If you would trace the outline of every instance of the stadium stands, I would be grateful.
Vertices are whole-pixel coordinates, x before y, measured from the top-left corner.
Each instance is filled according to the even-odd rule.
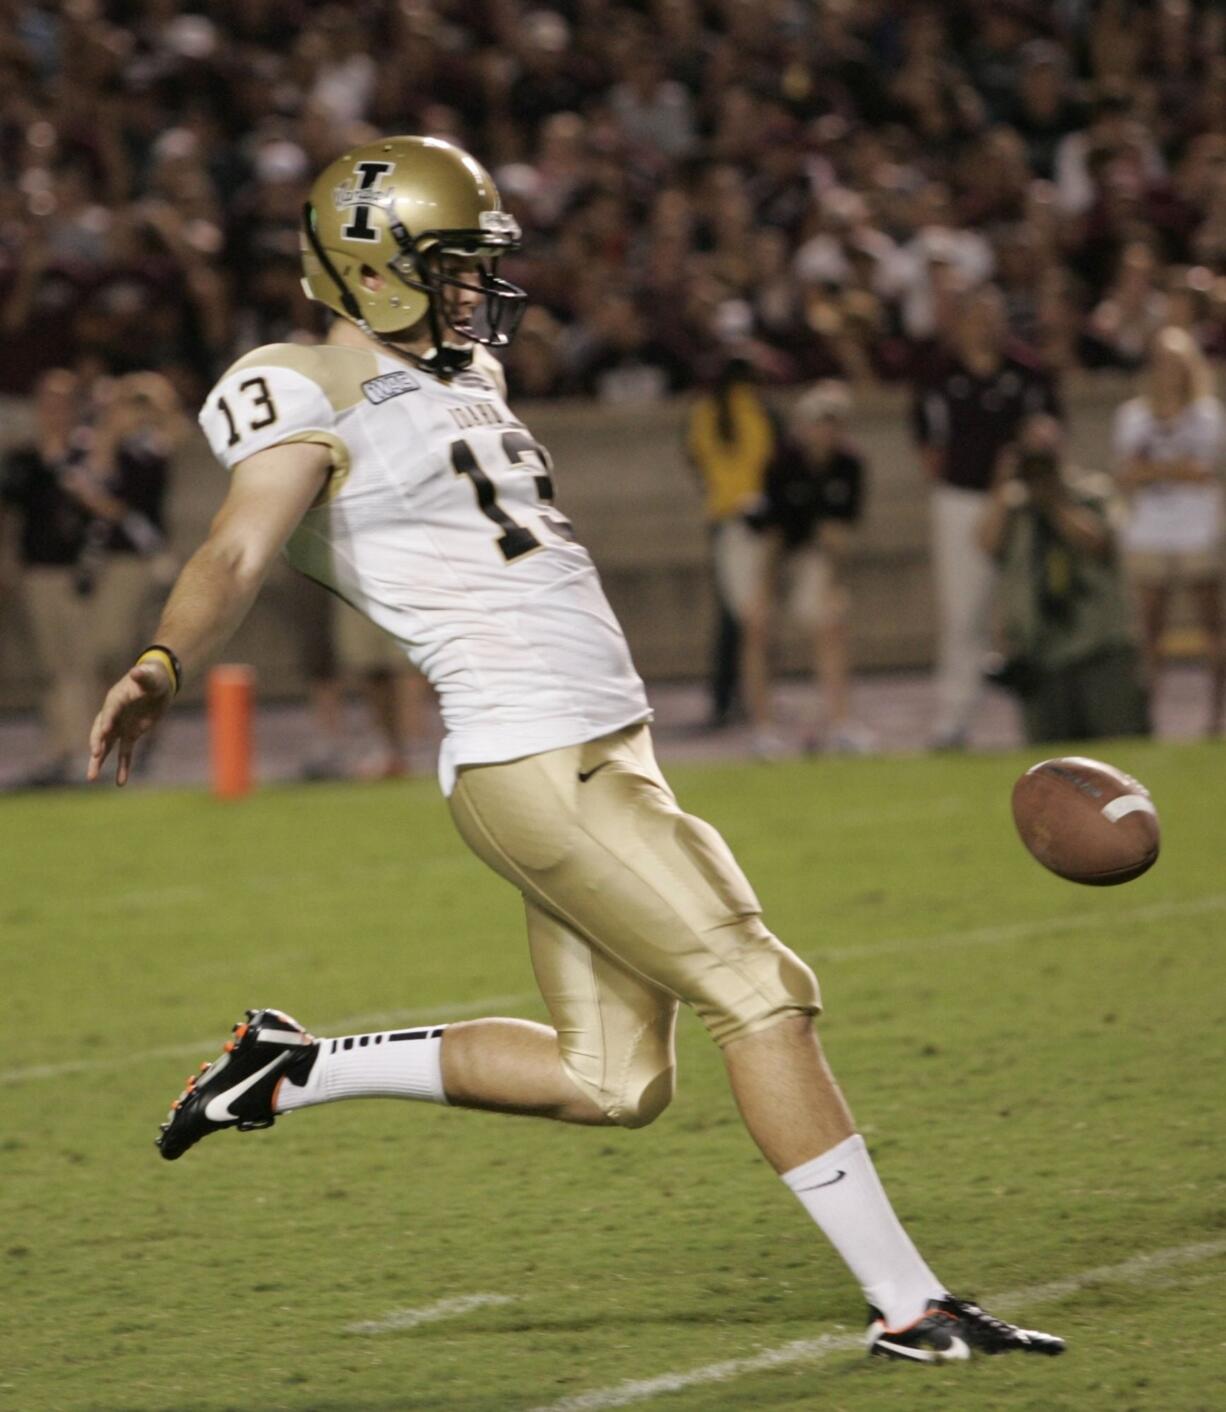
[[[994,274],[1006,291],[1013,335],[1052,366],[1136,367],[1148,332],[1165,320],[1191,326],[1212,355],[1226,350],[1226,18],[1218,5],[945,0],[920,6],[888,0],[572,0],[426,0],[320,5],[301,0],[116,0],[56,6],[9,0],[0,58],[0,393],[25,392],[47,366],[172,369],[189,401],[236,352],[270,339],[312,337],[320,325],[297,291],[297,223],[306,177],[346,145],[385,130],[454,136],[492,166],[529,236],[512,272],[536,301],[509,367],[518,396],[588,393],[610,401],[653,397],[702,380],[713,346],[735,338],[777,382],[840,374],[860,382],[905,378],[940,332],[948,287]]]

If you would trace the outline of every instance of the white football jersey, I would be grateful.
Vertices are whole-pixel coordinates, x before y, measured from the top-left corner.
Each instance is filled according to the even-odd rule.
[[[199,419],[216,457],[228,468],[273,445],[306,440],[329,447],[333,468],[327,488],[290,538],[285,553],[294,567],[342,597],[397,639],[437,692],[447,733],[439,761],[440,783],[449,794],[460,766],[508,760],[588,741],[650,717],[645,691],[590,557],[553,504],[552,463],[504,401],[501,368],[486,354],[471,369],[445,382],[385,354],[338,345],[260,347],[233,364],[208,396]]]

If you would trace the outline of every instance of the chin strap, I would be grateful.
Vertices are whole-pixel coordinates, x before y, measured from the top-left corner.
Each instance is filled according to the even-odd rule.
[[[451,344],[436,345],[434,352],[423,356],[415,353],[394,343],[391,339],[373,330],[361,316],[351,319],[366,335],[386,348],[398,357],[408,360],[424,371],[445,379],[466,370],[471,366],[473,354],[472,347],[462,348]]]

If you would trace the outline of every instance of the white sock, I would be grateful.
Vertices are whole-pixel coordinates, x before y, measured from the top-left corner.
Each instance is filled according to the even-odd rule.
[[[869,1304],[881,1311],[888,1328],[901,1328],[919,1318],[930,1299],[942,1297],[947,1293],[924,1261],[895,1214],[875,1170],[862,1137],[856,1133],[818,1157],[781,1175],[783,1179],[830,1241],[861,1286]]]
[[[370,1097],[394,1097],[446,1104],[441,1067],[442,1026],[318,1040],[319,1048],[308,1078],[299,1086],[288,1075],[275,1094],[274,1111],[278,1113],[347,1098]]]

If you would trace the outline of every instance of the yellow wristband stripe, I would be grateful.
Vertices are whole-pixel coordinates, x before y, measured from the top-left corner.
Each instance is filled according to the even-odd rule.
[[[139,666],[148,661],[155,661],[165,669],[171,685],[173,695],[177,695],[178,689],[178,677],[173,660],[168,652],[159,648],[148,648],[140,654],[135,665]]]

